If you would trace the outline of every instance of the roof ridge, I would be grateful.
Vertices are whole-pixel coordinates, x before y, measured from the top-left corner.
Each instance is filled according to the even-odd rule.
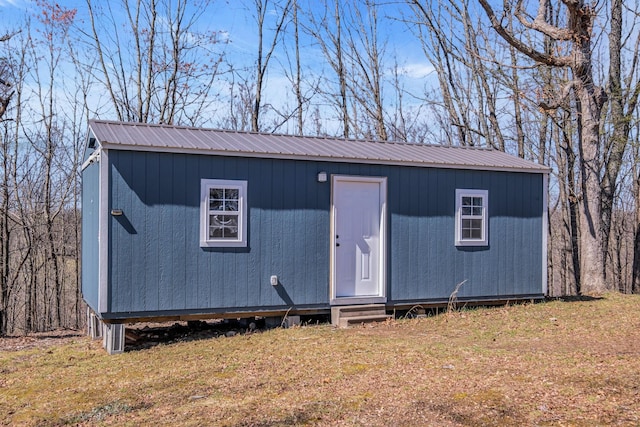
[[[394,141],[390,140],[384,141],[371,139],[335,137],[330,136],[298,135],[279,133],[258,132],[250,131],[244,131],[229,129],[211,128],[182,125],[176,125],[160,123],[152,123],[110,120],[94,119],[90,119],[88,123],[98,123],[112,125],[133,126],[189,130],[207,132],[227,133],[241,135],[252,135],[270,137],[298,138],[358,143],[370,143],[415,146],[421,146],[436,147],[474,151],[494,151],[501,152],[491,147],[464,146],[449,144],[426,143],[403,141]]]

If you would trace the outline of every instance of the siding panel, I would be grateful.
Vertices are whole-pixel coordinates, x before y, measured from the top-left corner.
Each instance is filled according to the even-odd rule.
[[[99,234],[100,190],[99,162],[93,162],[82,171],[82,280],[81,284],[82,288],[82,294],[84,299],[94,312],[99,312],[98,306],[99,278]]]
[[[112,313],[171,312],[182,310],[195,313],[215,309],[249,309],[297,306],[329,306],[330,199],[331,182],[318,183],[316,179],[319,170],[330,174],[384,176],[388,179],[387,212],[387,295],[390,302],[443,300],[448,298],[458,282],[465,280],[458,297],[481,297],[541,293],[542,175],[511,172],[495,172],[268,159],[251,159],[120,151],[110,156],[112,205],[123,209],[135,234],[112,218],[111,309]],[[199,209],[200,181],[204,178],[248,180],[248,246],[244,248],[199,248]],[[455,188],[476,188],[489,190],[489,248],[461,248],[454,245]],[[275,288],[270,285],[269,276],[279,275],[281,285]]]
[[[185,219],[187,212],[187,203],[184,190],[184,185],[187,181],[187,175],[186,160],[184,156],[164,156],[165,162],[171,162],[173,165],[173,171],[172,180],[168,188],[171,188],[171,197],[176,203],[171,205],[171,201],[166,201],[170,209],[169,221],[171,228],[171,246],[170,253],[186,253],[187,249],[186,238],[187,232]],[[187,260],[181,257],[171,256],[169,262],[171,266],[170,274],[167,278],[170,294],[172,305],[178,309],[185,309],[187,306]],[[167,302],[163,298],[162,303]]]

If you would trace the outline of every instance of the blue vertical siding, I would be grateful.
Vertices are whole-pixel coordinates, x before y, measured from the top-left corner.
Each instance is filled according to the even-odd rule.
[[[113,150],[109,152],[110,170],[110,208],[123,209],[124,216],[109,218],[111,255],[109,259],[110,309],[111,313],[144,313],[193,312],[230,309],[286,308],[292,305],[329,307],[329,275],[331,182],[317,183],[317,173],[387,177],[387,297],[390,302],[423,301],[447,298],[458,283],[466,280],[458,297],[483,297],[542,294],[542,240],[543,176],[539,174],[460,170],[270,159],[244,158],[122,151]],[[248,181],[248,246],[244,248],[200,248],[199,243],[200,179],[244,180]],[[455,247],[454,242],[455,188],[489,190],[489,247]],[[269,283],[270,275],[278,275],[281,286],[274,288]]]
[[[82,210],[82,257],[81,284],[83,297],[94,312],[98,312],[99,279],[99,202],[100,193],[99,192],[100,180],[99,171],[100,167],[98,162],[93,162],[82,171],[82,198],[81,202]]]

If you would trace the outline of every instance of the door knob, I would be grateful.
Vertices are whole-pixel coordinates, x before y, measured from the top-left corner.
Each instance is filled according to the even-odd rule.
[[[339,247],[340,245],[340,243],[336,243],[336,246]]]

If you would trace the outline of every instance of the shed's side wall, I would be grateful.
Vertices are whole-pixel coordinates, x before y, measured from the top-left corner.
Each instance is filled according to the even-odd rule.
[[[82,210],[82,256],[81,283],[83,298],[94,311],[98,312],[99,268],[99,180],[99,162],[93,162],[82,171],[82,198],[81,202]]]
[[[457,283],[467,280],[460,290],[459,297],[542,294],[542,208],[543,180],[541,174],[493,172],[268,159],[235,158],[110,150],[110,209],[122,209],[124,215],[110,218],[110,313],[171,313],[184,310],[190,312],[244,308],[250,309],[298,306],[329,306],[330,182],[318,183],[316,177],[319,170],[334,174],[388,177],[388,298],[392,301],[411,301],[448,298]],[[248,180],[248,248],[199,248],[199,198],[201,178]],[[457,248],[454,244],[455,188],[480,188],[489,190],[489,248]],[[269,276],[279,275],[281,286],[271,287]]]

